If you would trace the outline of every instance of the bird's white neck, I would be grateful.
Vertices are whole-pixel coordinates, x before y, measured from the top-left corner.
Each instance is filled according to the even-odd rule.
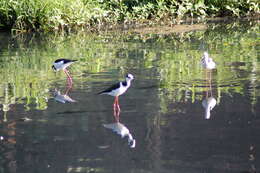
[[[125,82],[127,82],[125,83],[128,85],[124,86],[128,88],[131,84],[131,79],[126,78]]]

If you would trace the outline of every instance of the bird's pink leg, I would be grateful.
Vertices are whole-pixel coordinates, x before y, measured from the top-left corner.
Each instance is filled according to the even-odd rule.
[[[118,96],[115,96],[114,105],[113,103],[114,109],[114,111],[119,111],[120,113],[120,109],[118,100]]]
[[[66,69],[64,69],[64,71],[68,78],[72,80],[72,77],[70,75],[68,70]]]
[[[73,85],[72,84],[72,78],[69,73],[67,69],[64,69],[64,72],[67,76],[67,78],[69,86]]]

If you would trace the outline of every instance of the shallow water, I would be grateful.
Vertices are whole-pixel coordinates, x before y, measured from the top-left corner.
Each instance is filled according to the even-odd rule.
[[[0,135],[1,139],[0,146],[0,172],[10,173],[83,172],[143,172],[156,173],[160,172],[203,173],[217,173],[221,172],[248,173],[258,172],[260,163],[258,158],[260,142],[259,85],[260,62],[259,53],[259,25],[256,21],[247,23],[211,24],[206,30],[181,34],[163,35],[150,34],[142,35],[125,31],[119,32],[106,32],[98,34],[88,34],[84,33],[61,36],[51,35],[21,35],[13,37],[5,33],[0,34],[1,41],[0,46],[0,98],[1,106]],[[113,98],[106,95],[96,95],[100,91],[105,89],[115,82],[123,80],[126,73],[132,73],[135,77],[130,88],[127,93],[119,97],[121,112],[117,119],[122,124],[116,124],[113,109]],[[61,57],[80,60],[71,66],[70,71],[73,78],[73,84],[72,88],[67,87],[66,76],[61,72],[52,72],[51,65],[54,60]],[[208,51],[217,64],[217,69],[208,72],[200,67],[200,59],[203,51]],[[128,143],[128,137],[121,138],[117,131],[112,131],[113,126],[127,128],[135,141],[135,145]],[[68,95],[71,102],[63,103],[64,94]],[[207,104],[213,104],[212,110],[206,111]]]

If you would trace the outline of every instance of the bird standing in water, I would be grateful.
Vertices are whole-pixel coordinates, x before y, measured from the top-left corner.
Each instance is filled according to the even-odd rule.
[[[132,74],[127,74],[126,77],[125,81],[122,81],[117,83],[113,85],[109,88],[97,94],[106,94],[112,96],[116,97],[115,98],[113,106],[114,106],[114,110],[118,109],[119,112],[120,110],[120,108],[118,98],[119,96],[125,93],[130,86],[131,84],[131,82],[134,78]]]
[[[202,67],[206,69],[211,70],[215,68],[216,68],[216,63],[212,60],[214,59],[210,58],[208,53],[206,52],[204,52],[202,58],[201,59],[201,63]]]
[[[66,75],[70,85],[72,84],[72,77],[70,75],[68,69],[67,71],[67,67],[71,65],[72,64],[78,60],[63,59],[58,59],[53,63],[52,68],[56,71],[63,70]]]
[[[213,97],[211,83],[212,82],[211,75],[211,70],[216,68],[216,64],[211,57],[210,58],[208,52],[204,52],[202,57],[201,59],[201,63],[202,67],[209,71],[204,72],[206,73],[206,81],[209,83],[209,90],[206,91],[206,97],[202,102],[202,104],[205,110],[205,119],[210,119],[211,113],[210,115],[210,111],[216,106],[216,99]],[[210,97],[208,97],[209,93],[210,91]],[[207,73],[209,73],[209,78],[207,75],[208,75]]]

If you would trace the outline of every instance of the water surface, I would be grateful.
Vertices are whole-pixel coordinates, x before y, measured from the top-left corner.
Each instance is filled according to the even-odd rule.
[[[143,172],[156,173],[160,172],[201,173],[213,172],[248,173],[258,172],[260,163],[258,158],[260,142],[259,85],[260,62],[259,53],[259,25],[256,21],[247,23],[210,24],[206,30],[166,35],[146,34],[123,32],[84,33],[65,35],[25,35],[11,36],[5,33],[0,34],[1,41],[0,46],[0,98],[1,108],[0,131],[1,141],[0,172],[10,173],[83,172],[109,172],[113,173],[130,172]],[[95,94],[119,80],[123,80],[126,73],[132,73],[135,77],[129,90],[119,98],[121,110],[118,120],[121,124],[117,125],[113,110],[113,97]],[[80,60],[70,68],[73,79],[73,88],[68,88],[65,75],[61,72],[56,73],[51,70],[52,62],[58,58],[67,58]],[[200,59],[203,51],[208,51],[217,64],[217,69],[210,71],[206,71],[200,67]],[[136,143],[134,147],[128,144],[128,136],[123,138],[110,128],[105,127],[114,127],[120,126],[128,129]],[[62,99],[66,93],[71,102],[63,103]],[[213,105],[211,110],[206,109],[209,104]]]

